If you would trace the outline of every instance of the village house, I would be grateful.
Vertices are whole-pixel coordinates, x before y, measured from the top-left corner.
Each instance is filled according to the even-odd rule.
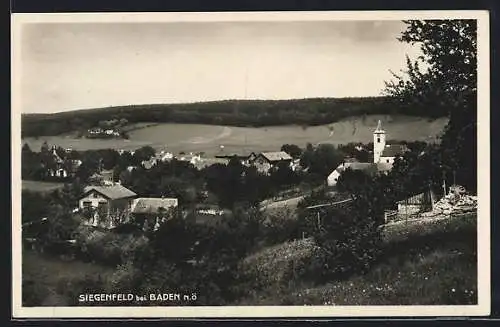
[[[102,136],[109,137],[116,137],[120,136],[120,134],[117,130],[113,129],[103,129],[99,127],[95,128],[92,128],[87,130],[87,136],[93,138]]]
[[[110,186],[119,183],[114,181],[114,171],[112,170],[102,170],[99,172],[97,172],[90,176],[89,179],[90,184],[95,185],[101,185]]]
[[[166,162],[171,160],[175,157],[174,156],[171,152],[167,152],[163,150],[147,160],[142,161],[141,164],[146,170],[150,169],[161,162]]]
[[[63,178],[73,177],[82,163],[82,161],[78,159],[72,159],[62,158],[57,152],[56,146],[52,146],[50,154],[50,159],[45,163],[46,171],[46,175],[50,177]],[[72,151],[67,149],[63,152],[67,154]]]
[[[194,164],[194,167],[200,170],[209,166],[217,164],[223,165],[227,165],[229,162],[229,160],[228,159],[220,158],[203,158],[203,160],[199,161]]]
[[[88,219],[85,223],[92,226],[97,226],[105,228],[113,228],[128,221],[132,200],[138,195],[120,184],[113,184],[115,185],[97,186],[87,186],[84,190],[84,194],[79,200],[79,210],[85,214],[89,214]]]
[[[51,158],[52,162],[49,163],[48,168],[48,175],[52,177],[64,178],[68,177],[69,174],[64,164],[64,161],[57,152],[56,146],[53,146],[51,150]]]
[[[156,156],[156,157],[159,161],[164,162],[172,160],[174,157],[173,153],[162,150]]]
[[[210,204],[200,204],[194,211],[192,217],[190,214],[186,219],[191,219],[193,223],[207,226],[211,225],[212,226],[219,224],[223,219],[231,215],[231,211],[227,209],[221,209],[218,205]]]
[[[137,166],[131,165],[126,167],[126,171],[130,173],[138,168]]]
[[[231,159],[235,158],[241,162],[241,164],[247,166],[251,164],[257,157],[257,155],[253,152],[249,152],[251,153],[226,153],[215,155],[215,158],[220,159],[224,159],[229,161]]]
[[[131,206],[131,213],[133,216],[134,222],[144,229],[152,228],[153,230],[157,230],[161,224],[167,220],[166,214],[168,210],[178,208],[178,199],[174,198],[165,198],[137,198],[132,201]]]
[[[277,152],[263,152],[258,155],[251,163],[256,167],[258,171],[265,174],[269,174],[272,169],[277,168],[279,164],[286,164],[291,167],[293,162],[293,158],[287,153],[283,151]]]
[[[142,167],[147,170],[148,170],[154,167],[158,163],[158,159],[155,157],[148,159],[141,162]]]
[[[197,165],[198,163],[202,162],[202,159],[200,154],[195,154],[191,153],[189,154],[183,154],[179,155],[176,159],[180,161],[188,162],[193,165]]]
[[[92,135],[97,135],[102,133],[104,131],[100,128],[92,128],[88,130],[88,133]]]
[[[364,163],[350,160],[346,160],[340,164],[327,178],[327,185],[331,187],[336,186],[336,185],[341,174],[348,169],[355,171],[362,171],[368,174],[373,175],[377,173],[378,169],[377,164],[371,163]]]

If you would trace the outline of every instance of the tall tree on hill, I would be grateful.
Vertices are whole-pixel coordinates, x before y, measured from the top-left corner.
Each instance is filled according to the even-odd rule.
[[[407,68],[402,75],[393,74],[396,79],[386,83],[385,93],[399,100],[402,104],[434,111],[438,115],[444,113],[448,115],[449,121],[441,138],[441,165],[444,173],[449,179],[453,174],[457,183],[464,184],[467,188],[475,190],[477,186],[477,125],[477,22],[473,20],[433,20],[431,21],[405,21],[407,27],[399,39],[403,42],[420,46],[422,53],[415,62],[407,57]]]

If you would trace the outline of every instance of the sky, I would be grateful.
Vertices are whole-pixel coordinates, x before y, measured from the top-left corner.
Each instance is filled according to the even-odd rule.
[[[155,23],[29,23],[22,27],[20,44],[21,68],[20,100],[23,113],[48,113],[119,105],[193,102],[232,99],[289,99],[297,98],[378,96],[384,86],[384,80],[391,79],[390,70],[397,72],[405,66],[405,55],[416,56],[418,50],[397,40],[405,25],[399,21],[305,21],[301,22],[177,22]]]

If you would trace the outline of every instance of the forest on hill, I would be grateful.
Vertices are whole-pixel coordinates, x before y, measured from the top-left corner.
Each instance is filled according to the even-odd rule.
[[[356,98],[320,98],[285,100],[231,100],[178,104],[152,104],[121,106],[63,112],[48,114],[22,114],[22,137],[53,136],[75,131],[80,131],[98,126],[99,122],[109,120],[126,120],[129,124],[149,122],[172,123],[190,123],[250,127],[256,127],[286,125],[296,125],[311,126],[328,124],[350,116],[376,114],[402,114],[435,118],[445,116],[447,113],[416,106],[404,106],[389,97],[360,97]]]

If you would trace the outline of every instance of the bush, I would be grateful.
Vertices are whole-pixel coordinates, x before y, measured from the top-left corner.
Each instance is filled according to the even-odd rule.
[[[377,259],[380,254],[382,243],[380,231],[376,222],[370,215],[368,209],[360,207],[355,203],[343,208],[327,207],[322,216],[320,222],[313,231],[313,237],[316,243],[321,249],[318,253],[303,263],[302,273],[317,282],[332,279],[343,279],[355,274],[364,274]],[[317,220],[316,215],[312,214],[311,220]]]
[[[131,234],[118,234],[113,232],[94,230],[82,228],[77,238],[77,243],[79,251],[79,256],[83,259],[90,260],[109,266],[115,266],[120,264],[126,262],[128,258],[133,257],[138,249],[147,245],[148,241],[145,236],[138,236]]]
[[[96,275],[85,275],[85,277],[81,279],[60,279],[57,284],[55,290],[58,294],[63,296],[66,300],[68,305],[72,306],[81,305],[87,306],[90,305],[103,305],[103,302],[79,302],[79,296],[83,294],[92,294],[103,293],[107,291],[114,292],[113,290],[107,288],[106,282],[107,281],[98,274]]]
[[[46,287],[40,283],[35,281],[31,279],[27,279],[23,277],[22,286],[22,305],[27,307],[40,306],[47,297],[49,293]]]
[[[300,238],[300,230],[299,221],[293,216],[294,214],[292,210],[285,209],[283,212],[269,214],[264,222],[263,233],[263,240],[266,245],[272,245],[294,240]]]

